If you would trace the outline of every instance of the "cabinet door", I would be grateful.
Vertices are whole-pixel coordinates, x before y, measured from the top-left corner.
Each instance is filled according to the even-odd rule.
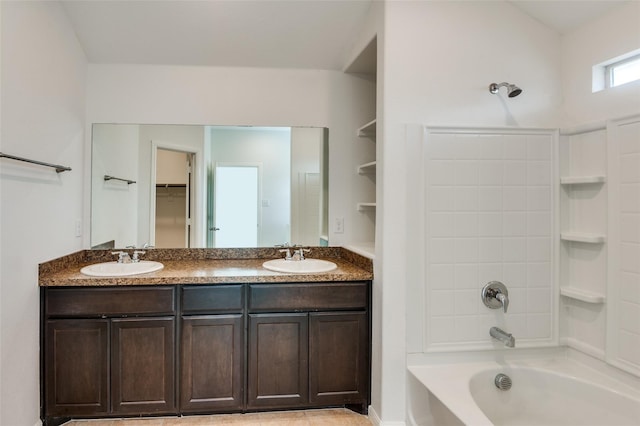
[[[174,350],[175,320],[172,316],[160,318],[132,318],[112,320],[111,383],[112,409],[113,413],[147,414],[175,412],[175,381]]]
[[[241,314],[221,315],[182,317],[181,382],[180,412],[203,412],[209,410],[228,410],[241,409],[243,405],[243,377],[244,347],[243,318]]]
[[[294,314],[249,314],[248,394],[247,407],[252,408],[266,407],[273,408],[281,408],[308,405],[308,321],[306,312]]]
[[[368,403],[369,373],[369,365],[368,318],[366,312],[335,313],[326,312],[324,313],[311,313],[309,319],[310,336],[309,349],[310,361],[309,372],[310,402],[314,404],[333,405]]]
[[[48,320],[46,324],[46,340],[45,371],[46,383],[45,392],[46,416],[95,415],[106,414],[108,410],[108,320]]]

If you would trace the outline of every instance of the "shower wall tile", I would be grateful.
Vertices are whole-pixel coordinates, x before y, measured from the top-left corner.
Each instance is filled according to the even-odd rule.
[[[614,141],[617,145],[617,155],[612,166],[618,169],[618,209],[614,208],[614,219],[609,223],[618,228],[615,233],[619,238],[611,243],[616,245],[613,249],[619,259],[617,263],[618,269],[612,276],[618,287],[615,291],[610,291],[612,307],[616,312],[613,323],[608,332],[616,333],[610,340],[615,347],[606,349],[613,352],[615,361],[620,361],[632,371],[640,374],[640,117],[616,128]]]
[[[492,326],[498,325],[513,333],[519,342],[550,340],[552,335],[554,297],[552,277],[553,230],[553,138],[551,134],[476,133],[443,131],[429,135],[427,142],[426,172],[427,292],[429,307],[427,314],[427,346],[460,348],[484,346],[494,347],[487,330]],[[480,290],[488,281],[503,281],[511,293],[508,314],[487,308],[481,301]]]

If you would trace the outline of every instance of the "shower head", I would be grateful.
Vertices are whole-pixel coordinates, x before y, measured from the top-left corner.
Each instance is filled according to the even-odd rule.
[[[503,82],[499,84],[494,83],[490,84],[489,89],[492,94],[497,94],[500,87],[507,87],[507,91],[508,97],[512,98],[518,96],[522,91],[523,90],[513,84],[510,84],[506,82]]]

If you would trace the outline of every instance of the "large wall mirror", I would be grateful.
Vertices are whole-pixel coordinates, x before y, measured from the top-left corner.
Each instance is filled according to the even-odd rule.
[[[91,248],[142,247],[146,244],[161,248],[179,248],[266,247],[287,242],[311,246],[328,245],[328,132],[327,128],[120,124],[93,124],[92,129]]]

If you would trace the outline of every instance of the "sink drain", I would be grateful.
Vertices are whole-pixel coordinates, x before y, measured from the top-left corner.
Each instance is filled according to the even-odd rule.
[[[496,375],[495,379],[494,380],[495,386],[499,389],[504,391],[509,390],[512,386],[512,381],[510,377],[505,374],[499,373],[501,374]]]

